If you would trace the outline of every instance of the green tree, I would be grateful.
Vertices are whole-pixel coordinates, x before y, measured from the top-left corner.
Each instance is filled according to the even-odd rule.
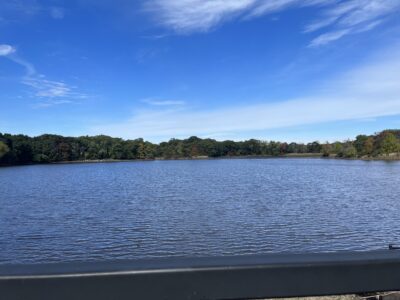
[[[278,156],[280,153],[280,142],[271,141],[268,143],[267,150],[267,154],[275,156]]]
[[[30,144],[26,142],[19,142],[14,146],[14,150],[16,158],[16,162],[20,164],[24,164],[31,163],[33,160],[33,153],[32,148]]]
[[[126,158],[126,157],[122,143],[118,143],[114,145],[113,146],[111,152],[111,157],[114,159],[118,159],[118,160]]]
[[[350,143],[348,143],[343,147],[342,154],[341,156],[347,158],[353,158],[357,156],[357,151],[355,147]]]
[[[332,145],[327,142],[326,143],[322,145],[322,152],[324,157],[329,157],[332,151]]]
[[[373,137],[368,137],[365,141],[363,146],[363,150],[364,154],[369,156],[373,154],[374,148],[374,141]]]
[[[395,153],[399,151],[400,147],[399,141],[393,133],[387,132],[389,133],[385,133],[383,138],[380,142],[379,149],[380,147],[380,152],[386,155],[388,155],[392,153]]]
[[[361,156],[366,154],[365,147],[365,143],[368,139],[368,136],[364,135],[358,135],[356,138],[355,142],[354,140],[354,145],[357,151],[357,154]]]
[[[332,146],[332,151],[333,153],[338,155],[339,157],[342,153],[343,147],[342,143],[338,142],[335,142]]]
[[[0,158],[2,158],[5,154],[9,152],[9,147],[4,142],[0,141]]]
[[[339,157],[373,156],[400,152],[400,130],[384,130],[371,136],[360,135],[353,141],[340,142],[320,144],[316,142],[307,144],[287,143],[252,139],[240,142],[227,140],[222,142],[211,139],[203,139],[193,136],[186,139],[175,139],[157,144],[150,143],[140,138],[133,140],[124,140],[103,135],[97,136],[67,137],[47,134],[32,138],[24,135],[0,134],[0,159],[2,165],[9,164],[42,163],[66,160],[93,159],[151,159],[156,157],[163,158],[176,158],[202,156],[216,157],[227,156],[262,155],[272,155],[277,156],[289,153],[304,153],[308,152],[321,153],[325,156],[335,153]]]
[[[46,163],[50,162],[50,160],[48,156],[44,154],[35,154],[33,158],[33,162],[38,163]]]
[[[320,153],[322,149],[321,145],[319,144],[320,143],[316,141],[308,144],[307,143],[307,148],[308,152],[313,153]]]
[[[58,150],[60,154],[61,158],[63,161],[67,161],[70,160],[71,156],[71,148],[70,144],[66,143],[67,142],[63,142],[58,145]]]

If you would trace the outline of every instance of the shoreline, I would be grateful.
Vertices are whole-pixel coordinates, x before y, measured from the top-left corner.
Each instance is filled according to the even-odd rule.
[[[329,156],[325,156],[321,153],[295,153],[293,154],[288,154],[275,156],[271,155],[228,156],[216,157],[198,156],[200,157],[163,158],[159,157],[151,159],[103,159],[85,160],[63,161],[43,163],[18,164],[12,165],[0,165],[0,167],[26,166],[31,165],[47,165],[70,164],[82,164],[105,163],[132,162],[159,161],[173,161],[196,160],[209,160],[232,159],[291,159],[289,158],[298,159],[304,158],[319,159],[353,160],[368,161],[400,161],[400,155],[389,156],[369,157],[361,157],[353,158],[337,157],[333,155]]]
[[[331,158],[351,160],[378,161],[400,161],[400,129],[388,129],[371,135],[358,135],[354,140],[321,143],[317,141],[307,143],[285,142],[252,139],[240,141],[205,139],[194,136],[184,139],[172,139],[163,142],[153,143],[140,138],[133,140],[126,140],[103,135],[95,136],[65,137],[57,135],[45,134],[34,137],[24,135],[0,134],[0,166],[10,166],[40,164],[102,163],[107,162],[164,160],[232,159],[304,158]],[[111,159],[119,157],[125,159]]]

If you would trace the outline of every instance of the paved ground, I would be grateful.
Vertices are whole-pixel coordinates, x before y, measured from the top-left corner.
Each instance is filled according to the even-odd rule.
[[[388,292],[386,293],[382,293],[378,294],[361,296],[357,295],[345,295],[337,296],[315,297],[305,297],[287,298],[283,298],[279,300],[370,300],[374,299],[385,300],[400,300],[400,292]],[[271,299],[264,299],[267,300],[273,300]]]
[[[337,296],[319,297],[307,297],[289,298],[282,298],[282,300],[357,300],[362,299],[358,296],[354,295],[344,295],[342,296]]]
[[[280,300],[361,300],[361,297],[360,297],[356,295],[344,295],[342,296],[335,296],[317,297],[305,297],[287,298],[283,298]],[[271,299],[264,299],[267,300],[273,300]]]

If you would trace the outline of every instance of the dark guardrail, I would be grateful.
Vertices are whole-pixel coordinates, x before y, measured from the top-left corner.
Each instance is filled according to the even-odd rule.
[[[306,296],[315,296],[400,290],[400,250],[387,250],[368,252],[341,252],[320,254],[285,254],[254,256],[199,258],[179,258],[91,263],[46,264],[40,265],[0,265],[0,299],[38,299],[42,300],[51,299],[82,299],[89,300],[116,299],[120,300],[129,299],[234,299]]]

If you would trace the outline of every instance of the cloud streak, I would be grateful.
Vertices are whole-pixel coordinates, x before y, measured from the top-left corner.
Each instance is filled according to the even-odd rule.
[[[142,99],[141,102],[154,106],[180,106],[185,105],[185,101],[177,100],[161,100],[150,98],[146,98],[148,99]]]
[[[47,107],[60,104],[73,103],[72,100],[83,99],[87,97],[85,94],[77,92],[75,87],[60,81],[48,80],[45,75],[37,73],[34,65],[19,57],[16,53],[17,51],[15,47],[7,44],[0,44],[0,56],[3,56],[21,66],[25,69],[25,75],[21,78],[21,83],[32,88],[34,97],[41,99],[37,107]]]
[[[319,36],[310,42],[310,46],[320,46],[343,37],[350,34],[355,34],[372,30],[390,17],[396,15],[400,10],[400,0],[393,0],[389,1],[385,0],[351,0],[349,1],[342,1],[335,5],[329,7],[322,12],[323,18],[308,25],[306,28],[305,32],[312,32],[329,27],[330,31]]]
[[[263,103],[216,109],[206,109],[193,111],[189,109],[158,109],[137,111],[130,119],[122,122],[92,127],[92,133],[133,138],[140,136],[150,140],[157,141],[163,140],[173,137],[184,137],[195,135],[203,137],[217,135],[245,135],[257,131],[339,121],[357,120],[387,116],[400,115],[400,72],[400,54],[398,46],[392,53],[396,55],[383,55],[384,58],[379,58],[342,75],[329,83],[321,86],[318,92],[295,99],[288,99],[282,102]]]
[[[335,0],[215,0],[153,0],[146,2],[144,9],[155,16],[163,26],[170,28],[178,33],[187,34],[195,32],[205,32],[227,21],[234,19],[247,20],[293,8],[320,7],[320,17],[308,24],[304,30],[305,34],[322,30],[327,30],[311,41],[310,46],[321,46],[350,34],[354,34],[370,30],[378,25],[377,20],[382,21],[400,11],[400,0],[351,0],[345,1]]]

